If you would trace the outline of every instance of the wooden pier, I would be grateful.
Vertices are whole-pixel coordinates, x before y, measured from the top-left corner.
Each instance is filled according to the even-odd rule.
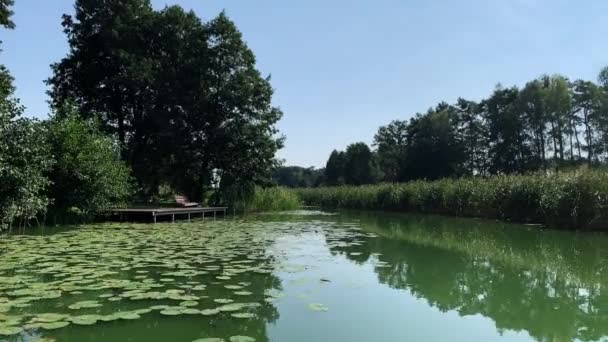
[[[187,215],[188,221],[189,223],[193,214],[200,214],[204,221],[206,213],[213,213],[214,220],[219,212],[225,217],[226,215],[227,207],[184,207],[182,208],[137,208],[115,209],[111,210],[113,214],[119,214],[122,221],[125,215],[151,215],[155,224],[157,221],[157,217],[164,216],[171,216],[173,222],[175,222],[175,215]]]

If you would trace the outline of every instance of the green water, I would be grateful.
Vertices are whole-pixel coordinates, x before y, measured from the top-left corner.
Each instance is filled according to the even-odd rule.
[[[3,237],[0,247],[0,341],[190,341],[215,337],[227,341],[374,341],[608,341],[608,235],[550,231],[489,221],[376,213],[328,213],[301,211],[213,221],[169,224],[105,224]]]

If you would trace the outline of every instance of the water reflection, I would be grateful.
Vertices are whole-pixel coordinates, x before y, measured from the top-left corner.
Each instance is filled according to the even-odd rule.
[[[342,253],[355,263],[379,260],[382,266],[375,268],[379,281],[397,289],[406,289],[414,296],[425,299],[429,304],[443,311],[455,310],[462,316],[480,314],[493,320],[498,330],[525,331],[539,341],[598,340],[608,335],[608,252],[605,247],[608,242],[606,236],[598,235],[542,231],[504,224],[477,220],[383,214],[350,214],[339,216],[341,222],[359,221],[364,231],[377,234],[379,238],[367,239],[360,244],[332,248],[332,253]]]

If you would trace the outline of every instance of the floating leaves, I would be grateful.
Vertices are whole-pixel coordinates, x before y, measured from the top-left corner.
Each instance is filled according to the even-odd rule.
[[[320,303],[310,303],[309,305],[308,303],[308,308],[313,311],[326,312],[329,310],[326,306]]]

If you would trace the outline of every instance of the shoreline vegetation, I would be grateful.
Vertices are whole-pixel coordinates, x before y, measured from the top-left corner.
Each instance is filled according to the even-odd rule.
[[[585,229],[608,231],[606,221],[608,214],[608,174],[598,170],[580,170],[550,175],[498,176],[486,178],[472,178],[446,179],[434,181],[414,181],[405,183],[309,188],[298,188],[291,190],[302,200],[303,204],[331,208],[369,210],[380,210],[465,217],[475,217],[521,223],[540,223],[552,228],[568,229],[573,230]]]

